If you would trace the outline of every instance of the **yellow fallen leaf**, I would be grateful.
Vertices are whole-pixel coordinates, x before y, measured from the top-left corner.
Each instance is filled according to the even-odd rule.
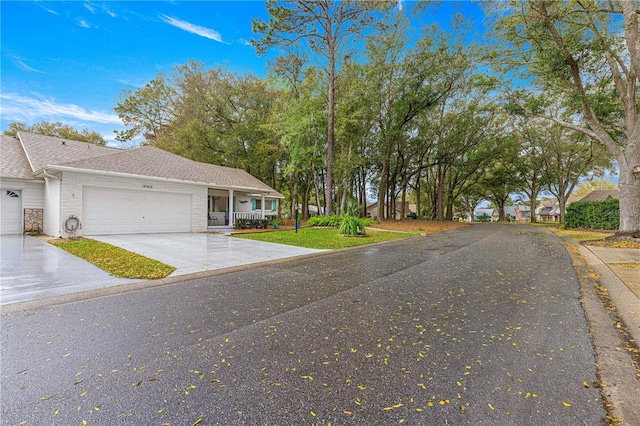
[[[566,402],[563,402],[563,406],[567,407],[571,407],[571,404]]]
[[[583,385],[585,388],[589,388],[589,384],[585,381],[583,381]]]
[[[192,425],[193,426],[195,426],[201,423],[202,422],[202,418],[200,418],[196,420]]]
[[[311,411],[310,414],[314,417],[316,417],[316,413],[313,411]]]
[[[495,410],[495,408],[490,404],[488,404],[488,405],[490,409]]]

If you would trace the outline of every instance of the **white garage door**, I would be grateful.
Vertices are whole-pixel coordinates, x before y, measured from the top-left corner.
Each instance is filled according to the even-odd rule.
[[[0,202],[0,234],[22,234],[22,204],[21,191],[17,190],[8,190],[4,189],[1,191]]]
[[[191,194],[128,190],[109,188],[85,187],[83,191],[83,199],[82,234],[90,235],[185,232],[191,232]]]

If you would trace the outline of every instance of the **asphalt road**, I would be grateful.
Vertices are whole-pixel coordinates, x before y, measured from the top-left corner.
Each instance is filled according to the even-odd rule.
[[[551,233],[531,227],[486,224],[426,237],[414,238],[233,273],[28,311],[3,313],[1,325],[1,424],[115,425],[215,425],[384,424],[591,425],[604,424],[605,411],[595,382],[595,355],[581,303],[579,282],[566,249]]]

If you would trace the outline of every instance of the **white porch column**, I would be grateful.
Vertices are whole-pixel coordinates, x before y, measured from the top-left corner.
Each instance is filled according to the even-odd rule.
[[[234,191],[231,189],[229,189],[229,199],[228,208],[229,222],[229,226],[234,227],[235,227],[234,207]]]
[[[261,218],[264,219],[265,217],[265,193],[261,194]]]

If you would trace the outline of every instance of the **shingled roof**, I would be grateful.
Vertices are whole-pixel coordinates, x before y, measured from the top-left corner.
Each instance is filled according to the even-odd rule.
[[[85,142],[63,139],[37,134],[19,132],[18,135],[30,164],[33,171],[37,171],[47,165],[61,164],[65,163],[119,152],[124,150]]]
[[[20,132],[19,137],[30,164],[30,172],[38,172],[44,169],[53,170],[67,168],[108,173],[119,173],[131,175],[175,180],[209,185],[213,187],[239,189],[266,193],[271,197],[284,198],[281,194],[243,170],[210,164],[197,162],[152,146],[145,146],[127,150],[96,145],[88,143]]]
[[[580,201],[602,201],[606,200],[610,198],[619,199],[619,190],[615,189],[613,190],[595,190],[579,200]]]
[[[11,178],[37,180],[44,180],[41,178],[37,178],[33,175],[31,167],[20,142],[17,138],[2,134],[0,140],[0,176],[4,178]]]

